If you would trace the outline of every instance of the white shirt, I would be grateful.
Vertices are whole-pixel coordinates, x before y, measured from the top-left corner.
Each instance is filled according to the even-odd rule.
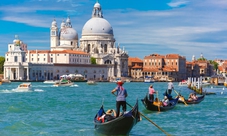
[[[173,88],[173,84],[174,83],[170,82],[168,84],[168,89],[172,89]]]

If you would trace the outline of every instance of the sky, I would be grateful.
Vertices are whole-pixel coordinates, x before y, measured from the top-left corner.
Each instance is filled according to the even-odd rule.
[[[186,57],[187,61],[191,61],[193,54],[196,58],[200,58],[201,53],[207,60],[222,59],[227,59],[227,0],[98,0],[101,5],[104,17],[112,26],[117,46],[118,44],[127,51],[130,57],[138,57],[142,59],[146,56],[156,53],[161,55],[172,54],[178,54]],[[28,45],[28,50],[50,50],[50,29],[52,21],[55,19],[60,27],[61,22],[69,16],[73,27],[77,32],[80,39],[83,26],[91,17],[93,7],[97,0],[16,0],[0,1],[0,23],[1,27],[0,32],[0,56],[5,56],[5,54],[8,50],[8,44],[13,42],[15,35],[18,35],[19,39]]]

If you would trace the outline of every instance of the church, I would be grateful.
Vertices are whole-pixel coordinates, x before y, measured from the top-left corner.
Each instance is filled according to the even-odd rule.
[[[122,47],[121,49],[119,45],[115,46],[115,41],[113,29],[109,22],[105,18],[104,20],[102,9],[100,3],[96,2],[93,8],[91,19],[90,19],[83,25],[81,37],[79,40],[77,31],[73,27],[69,16],[65,21],[62,21],[60,27],[58,27],[56,20],[52,21],[50,29],[50,50],[28,50],[28,46],[21,40],[16,35],[12,44],[8,44],[8,51],[5,55],[4,72],[4,79],[15,80],[19,80],[38,81],[59,79],[60,75],[73,74],[80,74],[84,75],[87,79],[100,80],[109,80],[113,79],[117,77],[123,77],[128,76],[128,53]],[[91,64],[91,58],[96,60],[96,64]]]

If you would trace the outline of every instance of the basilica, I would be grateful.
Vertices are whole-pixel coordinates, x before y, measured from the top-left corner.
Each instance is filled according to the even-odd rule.
[[[4,72],[4,78],[11,80],[26,80],[33,81],[50,80],[59,79],[60,75],[71,74],[80,74],[84,75],[87,79],[91,79],[98,80],[96,79],[109,80],[118,77],[128,76],[128,53],[123,49],[125,48],[120,48],[120,45],[115,45],[115,41],[113,29],[109,22],[105,19],[104,19],[101,6],[97,1],[93,8],[91,19],[90,19],[83,25],[82,32],[80,40],[76,30],[72,26],[72,24],[69,16],[66,20],[62,21],[60,27],[57,24],[56,20],[52,21],[50,29],[50,50],[28,50],[28,46],[21,40],[16,35],[12,44],[8,44],[8,51],[5,55]],[[96,60],[96,64],[91,64],[91,58]]]

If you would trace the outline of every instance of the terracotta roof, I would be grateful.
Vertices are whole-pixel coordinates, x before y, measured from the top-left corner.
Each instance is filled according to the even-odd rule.
[[[223,67],[222,66],[218,66],[218,70],[221,71],[223,71]]]
[[[143,72],[158,72],[160,70],[157,68],[143,68]]]
[[[152,54],[148,56],[143,57],[145,58],[143,59],[152,59],[150,58],[156,59],[160,59],[165,57],[165,56],[157,54]]]
[[[140,58],[136,57],[135,58],[131,57],[130,58],[129,56],[128,61],[133,62],[139,62],[143,63],[143,62]]]
[[[163,70],[165,72],[170,72],[175,71],[173,72],[177,71],[176,68],[168,67],[164,67]]]
[[[170,59],[176,59],[180,58],[187,59],[185,57],[181,56],[178,54],[167,54],[165,57],[165,58]]]
[[[144,68],[142,66],[136,65],[131,68]]]

